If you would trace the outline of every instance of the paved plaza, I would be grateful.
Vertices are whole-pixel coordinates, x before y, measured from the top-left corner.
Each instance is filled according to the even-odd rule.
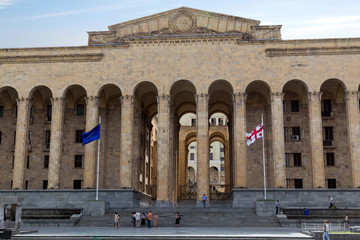
[[[161,239],[174,238],[179,239],[183,238],[190,239],[194,238],[197,239],[202,238],[207,239],[211,238],[224,239],[235,238],[260,239],[264,238],[269,239],[313,239],[310,236],[300,233],[300,229],[294,228],[253,228],[249,227],[245,228],[235,227],[163,227],[147,229],[149,228],[135,228],[123,227],[119,228],[105,227],[62,227],[58,228],[37,228],[38,232],[32,233],[15,235],[13,238],[30,239],[40,239],[57,238],[68,239],[80,238],[87,239],[115,239],[119,238],[126,239],[132,238],[157,239]]]

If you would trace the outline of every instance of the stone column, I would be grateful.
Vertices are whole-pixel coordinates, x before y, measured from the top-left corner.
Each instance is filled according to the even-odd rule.
[[[29,111],[31,104],[31,99],[27,98],[16,98],[18,108],[17,109],[17,118],[16,133],[15,152],[13,178],[13,189],[24,189],[24,183],[25,165],[27,154],[27,150],[29,126]]]
[[[49,164],[48,175],[48,189],[59,189],[60,187],[59,183],[60,175],[60,163],[62,148],[62,137],[64,110],[64,98],[51,98],[52,110],[51,127],[50,150]]]
[[[278,92],[274,93],[271,93],[271,110],[272,132],[272,138],[273,158],[274,166],[273,164],[274,188],[284,188],[286,180],[285,165],[285,156],[284,135],[283,112],[283,99],[284,93]],[[265,132],[265,127],[264,130]]]
[[[325,188],[325,175],[324,166],[323,145],[322,128],[321,105],[321,98],[322,92],[318,92],[314,91],[313,93],[308,93],[309,116],[310,138],[310,145],[312,165],[313,188]]]
[[[360,152],[360,141],[359,118],[359,91],[347,91],[346,94],[346,103],[347,111],[348,127],[349,147],[350,155],[352,166],[352,172],[353,188],[360,188],[360,158],[359,160]]]
[[[133,96],[129,95],[124,95],[126,96],[121,96],[122,109],[121,110],[121,123],[120,156],[120,188],[131,188],[133,187],[131,179],[132,179],[132,147],[133,131],[132,133],[133,127]]]
[[[95,182],[96,176],[96,169],[97,155],[98,141],[93,141],[83,146],[85,147],[84,166],[84,174],[83,187],[84,189],[89,188],[96,188]],[[86,97],[86,132],[88,132],[99,124],[99,97],[89,96],[91,97]]]
[[[238,93],[233,95],[233,111],[234,115],[233,117],[234,121],[233,132],[234,144],[233,142],[234,148],[234,188],[244,188],[248,187],[247,178],[247,156],[246,133],[246,93],[242,93]],[[228,157],[226,161],[229,161]]]
[[[157,174],[157,201],[156,205],[160,207],[170,205],[170,175],[171,171],[170,166],[170,146],[171,148],[170,139],[170,102],[171,96],[167,95],[160,95],[157,97],[158,105],[158,124],[159,122],[158,131],[158,151]]]
[[[210,201],[209,195],[210,193],[209,189],[210,185],[209,183],[210,179],[209,172],[209,129],[208,108],[208,104],[209,94],[200,94],[196,95],[197,111],[197,204],[195,204],[199,207],[203,207],[202,198],[203,194],[207,194],[206,195]],[[209,201],[206,203],[209,204]]]

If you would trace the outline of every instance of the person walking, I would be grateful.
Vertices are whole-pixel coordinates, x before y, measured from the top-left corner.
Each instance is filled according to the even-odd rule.
[[[132,212],[131,215],[131,220],[132,218],[131,222],[131,226],[134,227],[135,227],[136,220],[135,217],[135,212]]]
[[[140,212],[136,212],[135,215],[136,228],[139,228],[141,223],[141,216]]]
[[[114,227],[117,228],[119,227],[119,223],[120,217],[117,212],[115,212],[114,217]]]
[[[179,227],[180,223],[181,217],[178,211],[177,213],[176,211],[175,222],[176,227]]]
[[[276,210],[276,215],[278,215],[280,206],[279,200],[276,200],[275,204]]]
[[[204,194],[203,193],[202,199],[204,207],[205,209],[206,206],[207,196]]]
[[[350,227],[349,222],[349,220],[348,215],[346,215],[344,220],[345,222],[346,229],[347,228],[349,228]]]
[[[150,210],[147,216],[147,227],[150,228],[151,228],[151,226],[152,214]]]
[[[324,231],[323,238],[321,239],[325,240],[325,238],[326,236],[327,240],[330,240],[329,233],[329,225],[327,220],[324,220]]]
[[[159,223],[159,216],[157,212],[154,217],[154,227],[158,227]]]

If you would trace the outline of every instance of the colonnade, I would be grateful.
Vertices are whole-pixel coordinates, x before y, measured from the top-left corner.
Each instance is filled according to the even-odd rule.
[[[157,98],[158,115],[157,172],[157,201],[171,201],[175,182],[169,180],[176,168],[171,159],[176,157],[176,149],[174,130],[175,113],[171,105],[171,95],[159,94]],[[248,187],[247,168],[247,148],[245,135],[246,131],[246,92],[233,93],[232,119],[232,138],[233,184],[233,188],[244,188]],[[197,198],[200,202],[202,194],[209,195],[209,104],[209,95],[205,93],[196,94],[197,130],[197,141],[198,177]],[[310,147],[313,176],[312,188],[325,188],[324,156],[323,147],[321,104],[321,92],[308,92],[309,127],[310,131]],[[286,188],[283,111],[283,92],[273,92],[271,96],[271,131],[272,137],[271,152],[273,161],[272,165],[274,180],[274,188]],[[120,165],[120,188],[134,188],[135,184],[132,177],[133,125],[133,112],[134,104],[132,95],[123,95],[121,99],[122,107],[121,114]],[[32,99],[20,97],[17,101],[18,110],[17,114],[15,152],[13,179],[13,189],[24,189],[24,175],[26,159],[27,143],[29,124],[29,112]],[[48,189],[59,189],[61,153],[64,111],[64,98],[60,97],[51,98],[52,110],[50,156],[48,175]],[[354,188],[360,187],[360,160],[360,149],[359,102],[358,91],[346,92],[345,102],[348,122],[348,132],[353,184]],[[96,142],[85,145],[83,188],[94,188],[96,172],[95,164],[97,151]],[[97,125],[99,114],[99,97],[90,95],[86,100],[86,131],[90,130]]]

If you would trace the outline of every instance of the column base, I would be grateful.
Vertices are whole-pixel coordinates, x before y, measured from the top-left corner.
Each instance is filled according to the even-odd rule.
[[[197,200],[196,205],[197,208],[209,208],[210,206],[210,202],[208,201],[205,202],[205,206],[202,200]]]
[[[171,207],[175,207],[175,204],[169,201],[163,201],[157,200],[155,204],[155,207],[164,208]]]

